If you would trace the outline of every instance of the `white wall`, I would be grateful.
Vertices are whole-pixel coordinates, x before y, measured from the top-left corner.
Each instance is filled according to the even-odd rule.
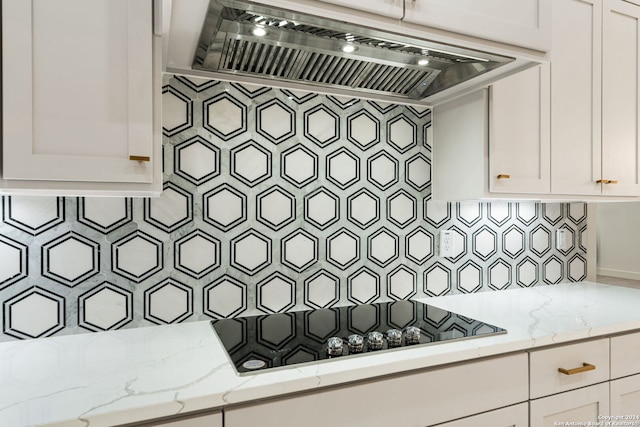
[[[626,203],[603,203],[597,205],[597,225],[596,229],[597,235],[597,273],[601,275],[640,280],[640,203]]]

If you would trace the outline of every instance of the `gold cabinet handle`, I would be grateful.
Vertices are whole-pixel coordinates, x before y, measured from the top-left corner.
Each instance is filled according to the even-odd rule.
[[[569,370],[562,368],[558,368],[558,372],[559,372],[566,375],[572,375],[580,373],[589,371],[597,369],[596,368],[596,366],[592,364],[587,363],[583,363],[583,366],[578,368],[570,369]]]
[[[607,184],[618,184],[618,180],[608,180]]]
[[[150,157],[148,156],[140,156],[130,155],[129,158],[130,160],[135,161],[150,161]]]
[[[510,177],[510,175],[508,174],[499,174],[497,177],[497,179],[509,179]]]
[[[597,180],[596,183],[609,184],[618,184],[618,180],[609,180],[599,179],[601,180]]]

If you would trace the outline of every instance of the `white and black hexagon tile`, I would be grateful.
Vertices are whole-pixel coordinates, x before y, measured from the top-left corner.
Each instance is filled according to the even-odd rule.
[[[584,204],[486,203],[446,203],[431,201],[431,113],[424,108],[165,74],[163,87],[164,191],[159,198],[2,197],[2,221],[0,225],[0,298],[3,327],[0,340],[36,338],[55,335],[355,304],[553,284],[586,278],[586,209]],[[452,257],[439,258],[436,247],[441,229],[453,230],[456,249]],[[556,229],[565,229],[571,242],[569,249],[556,250]]]

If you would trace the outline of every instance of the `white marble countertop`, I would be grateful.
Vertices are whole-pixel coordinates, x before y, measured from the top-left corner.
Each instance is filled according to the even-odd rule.
[[[506,328],[507,334],[446,343],[243,376],[236,374],[207,321],[15,342],[0,343],[0,425],[13,427],[39,425],[70,426],[106,426],[220,407],[229,404],[387,374],[592,337],[640,329],[640,290],[588,282],[464,295],[456,295],[427,299],[430,304]]]

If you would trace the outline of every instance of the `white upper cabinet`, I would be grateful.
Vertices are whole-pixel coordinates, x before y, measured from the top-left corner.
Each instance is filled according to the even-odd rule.
[[[393,18],[402,19],[404,12],[404,6],[403,4],[404,0],[363,0],[356,2],[352,0],[318,0],[322,2],[351,8],[384,16]]]
[[[640,7],[621,0],[557,0],[554,4],[552,67],[551,82],[552,128],[552,193],[559,194],[606,196],[640,196],[640,138],[638,131],[640,112],[637,101],[640,95]]]
[[[48,192],[87,194],[152,194],[161,191],[161,114],[159,105],[161,77],[159,62],[161,58],[159,37],[154,36],[152,0],[66,0],[44,1],[3,0],[2,34],[3,38],[3,163],[1,188],[5,191]]]
[[[600,179],[601,141],[601,64],[602,28],[601,24],[602,4],[601,0],[555,0],[553,12],[553,40],[551,80],[553,89],[551,97],[552,124],[551,128],[552,148],[552,192],[558,194],[600,195],[600,185],[595,182]]]
[[[550,192],[549,84],[549,65],[534,67],[499,81],[486,90],[479,91],[435,106],[433,110],[433,198],[440,200],[458,200],[504,198],[512,199],[527,198],[537,198]]]
[[[602,104],[602,170],[601,179],[608,180],[610,184],[602,184],[603,195],[627,195],[640,196],[640,137],[639,133],[640,115],[640,58],[640,7],[622,0],[605,0],[603,21]]]
[[[482,1],[472,0],[405,0],[405,12],[404,21],[412,23],[446,30],[485,39],[541,51],[548,51],[551,47],[551,0],[486,0]]]
[[[550,192],[550,149],[549,78],[550,66],[546,64],[541,66],[534,67],[499,81],[490,86],[489,127],[489,191],[496,193],[529,193],[546,194]]]

